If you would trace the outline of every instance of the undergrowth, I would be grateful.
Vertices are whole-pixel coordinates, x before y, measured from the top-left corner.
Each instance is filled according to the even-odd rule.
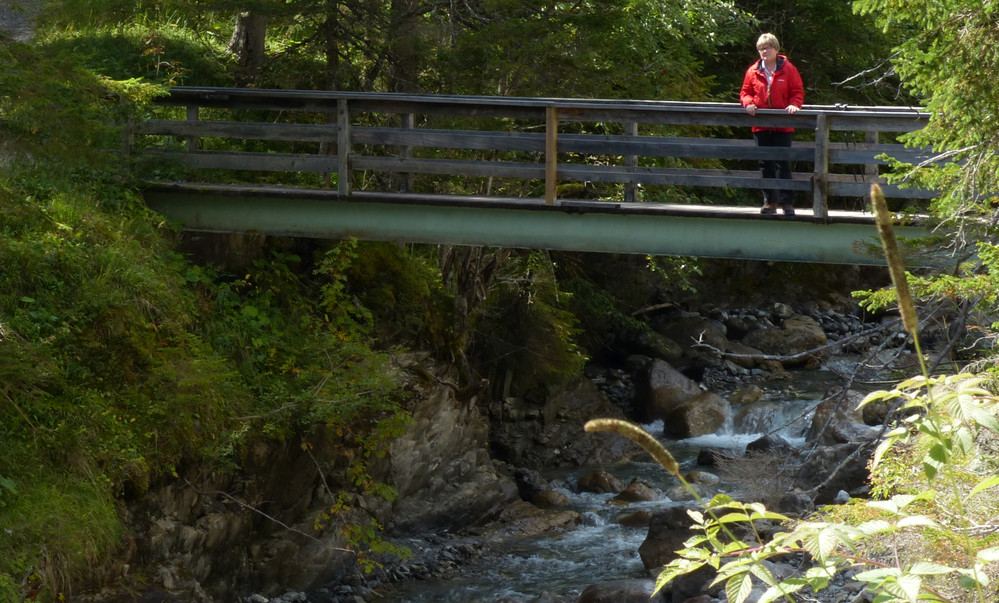
[[[315,430],[332,429],[361,452],[335,485],[390,498],[393,492],[367,476],[367,462],[408,424],[398,381],[388,367],[389,354],[372,347],[373,315],[345,286],[359,259],[354,242],[332,245],[305,259],[278,249],[240,275],[193,263],[174,251],[174,232],[144,206],[120,157],[100,149],[114,149],[120,136],[114,126],[130,114],[142,113],[161,89],[136,81],[113,82],[36,48],[0,44],[5,94],[0,100],[4,168],[0,177],[0,601],[55,600],[114,578],[125,547],[123,506],[158,482],[177,478],[187,465],[222,472],[238,470],[247,443],[259,438],[306,437]],[[346,546],[376,550],[384,548],[376,531],[345,526]]]

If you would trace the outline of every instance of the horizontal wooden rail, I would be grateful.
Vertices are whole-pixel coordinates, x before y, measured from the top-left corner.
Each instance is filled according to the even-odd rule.
[[[903,133],[923,128],[929,116],[917,108],[808,106],[794,115],[768,109],[750,117],[739,104],[589,99],[523,98],[178,87],[157,102],[186,109],[175,119],[153,119],[132,125],[125,138],[126,151],[188,168],[256,172],[310,172],[336,178],[338,193],[349,198],[355,171],[393,173],[400,192],[410,188],[413,174],[543,180],[547,204],[554,204],[559,182],[623,183],[625,199],[632,198],[636,185],[648,185],[810,191],[815,218],[827,217],[830,196],[864,197],[873,181],[881,183],[888,197],[932,198],[932,191],[886,185],[877,168],[887,163],[885,156],[915,164],[933,158],[929,152],[880,141],[880,133]],[[718,169],[727,161],[755,162],[766,158],[813,164],[812,172],[796,172],[790,181],[763,180],[755,169]],[[756,126],[796,128],[799,137],[790,148],[757,148],[746,129],[738,138],[718,137],[718,130]],[[605,124],[622,133],[580,134],[579,123]],[[832,132],[850,132],[839,137],[852,142],[832,141]],[[691,167],[663,167],[684,159]],[[697,167],[705,160],[717,160],[712,167]],[[649,133],[640,134],[637,125],[644,125]],[[664,135],[681,129],[685,135]],[[444,127],[453,121],[461,127]]]

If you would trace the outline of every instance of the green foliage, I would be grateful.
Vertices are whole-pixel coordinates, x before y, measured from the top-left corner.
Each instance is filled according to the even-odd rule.
[[[735,5],[754,19],[752,31],[735,39],[735,45],[726,45],[705,60],[707,72],[717,74],[715,90],[725,101],[735,101],[746,67],[757,58],[754,45],[759,33],[773,32],[780,42],[782,54],[788,55],[802,73],[806,91],[806,104],[844,103],[866,105],[892,105],[909,103],[910,99],[902,93],[898,77],[892,74],[887,60],[891,53],[891,48],[905,33],[896,31],[882,32],[871,15],[853,15],[851,2],[829,2],[825,0],[738,0]]]
[[[561,289],[555,277],[553,265],[547,253],[540,251],[532,251],[507,260],[502,266],[497,285],[490,288],[485,314],[477,317],[473,326],[476,333],[473,355],[491,374],[502,375],[509,371],[516,375],[518,386],[528,390],[538,386],[556,383],[579,373],[585,360],[583,352],[575,342],[579,331],[576,319],[568,309],[571,294]]]
[[[609,0],[595,0],[575,4],[550,2],[533,5],[502,1],[484,2],[473,16],[470,27],[455,37],[448,51],[443,48],[437,73],[453,74],[453,79],[436,84],[447,91],[527,96],[573,96],[619,98],[656,98],[677,99],[694,98],[704,90],[705,79],[697,71],[703,55],[710,54],[717,45],[737,39],[748,33],[747,18],[731,2],[708,0],[687,3]]]
[[[996,8],[993,4],[967,0],[897,2],[890,0],[859,0],[854,4],[859,14],[874,16],[885,31],[904,33],[895,49],[893,63],[907,88],[921,99],[932,116],[927,127],[904,137],[907,144],[929,147],[951,159],[963,160],[963,164],[935,165],[931,163],[902,172],[900,176],[941,191],[942,195],[934,201],[934,206],[945,218],[966,213],[992,213],[991,200],[997,186],[994,151],[997,145],[996,110],[999,105],[999,93],[992,84],[992,79],[999,68],[999,36],[995,27]]]
[[[406,246],[390,243],[358,243],[355,258],[342,276],[343,293],[367,309],[377,330],[377,339],[382,342],[404,341],[410,344],[440,349],[448,347],[449,315],[453,302],[445,290],[431,248],[419,246]]]
[[[82,576],[90,574],[104,565],[109,556],[121,543],[124,530],[120,523],[116,506],[104,484],[78,475],[53,473],[49,475],[33,475],[20,493],[15,495],[0,515],[0,571],[0,576],[19,584],[18,576],[52,599],[58,592],[56,585],[65,584],[67,574]],[[4,600],[5,584],[0,577],[0,600]]]
[[[120,135],[111,125],[146,107],[160,89],[131,80],[117,82],[93,75],[48,50],[12,45],[0,46],[7,67],[0,79],[8,92],[0,101],[0,128],[4,133],[5,168],[0,179],[0,409],[0,600],[20,600],[38,588],[47,598],[97,579],[120,542],[122,532],[116,500],[141,496],[150,486],[189,462],[214,471],[238,466],[246,442],[255,437],[283,437],[330,426],[343,432],[346,443],[362,451],[352,468],[349,487],[391,498],[391,490],[367,477],[367,459],[379,455],[408,422],[387,355],[370,347],[371,314],[341,287],[352,262],[350,243],[325,259],[318,274],[295,254],[277,251],[240,277],[193,265],[171,250],[173,233],[140,202],[122,165],[98,147],[115,148]]]

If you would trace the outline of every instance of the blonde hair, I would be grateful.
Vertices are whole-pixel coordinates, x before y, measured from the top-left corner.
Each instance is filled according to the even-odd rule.
[[[756,44],[757,48],[764,45],[772,46],[775,50],[780,51],[780,46],[776,36],[770,33],[763,33],[759,38]]]

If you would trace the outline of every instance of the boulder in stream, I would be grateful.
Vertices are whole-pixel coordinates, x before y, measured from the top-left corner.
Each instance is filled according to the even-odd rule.
[[[664,416],[664,436],[674,439],[681,439],[714,433],[724,425],[731,412],[730,405],[728,401],[717,394],[710,392],[700,392],[690,397]]]
[[[662,592],[658,593],[656,597],[651,597],[655,590],[655,580],[647,579],[623,579],[604,582],[588,586],[581,594],[575,603],[631,603],[666,602]]]
[[[784,320],[780,327],[769,327],[749,333],[742,339],[742,343],[770,355],[791,356],[804,353],[827,344],[827,337],[819,324],[813,318],[803,315],[795,315]],[[787,365],[802,365],[817,358],[803,358],[798,361],[783,363]]]

